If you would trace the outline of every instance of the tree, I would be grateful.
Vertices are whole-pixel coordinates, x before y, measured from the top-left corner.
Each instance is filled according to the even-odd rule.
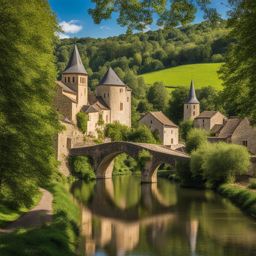
[[[88,114],[87,114],[83,112],[78,112],[76,118],[77,116],[77,125],[80,131],[85,134],[87,131],[87,124],[89,119]]]
[[[113,122],[115,123],[107,124],[107,125],[105,129],[105,136],[111,138],[112,141],[126,141],[129,131],[129,127],[126,126],[121,124],[118,122]]]
[[[47,1],[36,0],[24,1],[12,0],[14,1],[1,0],[0,17],[0,55],[5,57],[0,58],[0,173],[0,199],[13,202],[16,206],[23,205],[30,206],[32,203],[32,199],[38,189],[39,185],[43,185],[50,181],[51,176],[57,168],[57,163],[53,146],[53,139],[59,129],[58,117],[53,108],[53,99],[55,91],[55,81],[56,77],[55,64],[55,59],[53,55],[56,40],[55,33],[57,26],[55,17],[51,11]]]
[[[187,136],[186,145],[186,149],[188,153],[190,153],[195,150],[202,146],[203,145],[207,143],[207,132],[205,130],[201,129],[198,129],[194,128],[192,129],[191,129]]]
[[[180,123],[180,131],[181,137],[185,142],[187,139],[187,137],[189,133],[191,130],[192,128],[193,130],[193,121],[191,120],[186,120],[188,121],[184,121]]]
[[[255,52],[255,43],[256,31],[251,29],[256,26],[256,1],[241,0],[236,2],[237,3],[236,7],[231,14],[231,18],[228,23],[229,26],[232,30],[230,36],[236,40],[229,48],[225,61],[225,63],[220,73],[224,83],[223,99],[225,108],[229,115],[234,115],[247,116],[256,122],[256,97],[255,93],[256,81],[256,75],[255,71],[256,67],[256,62],[252,53]]]
[[[155,82],[149,89],[147,97],[148,97],[148,101],[152,104],[154,109],[160,111],[165,111],[167,107],[168,99],[168,94],[167,90],[163,84],[158,82]]]
[[[129,133],[128,138],[129,141],[145,143],[155,144],[156,142],[156,140],[150,129],[146,126],[144,125],[140,125],[136,128],[132,129],[133,130]]]

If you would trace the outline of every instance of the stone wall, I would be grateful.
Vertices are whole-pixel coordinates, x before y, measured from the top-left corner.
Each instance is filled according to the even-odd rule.
[[[194,124],[195,128],[199,128],[204,129],[207,131],[210,131],[215,125],[219,124],[223,124],[224,122],[225,116],[223,115],[219,112],[218,112],[210,118],[198,118],[194,120]]]
[[[184,121],[189,120],[194,120],[198,115],[199,117],[200,111],[200,104],[184,104]]]

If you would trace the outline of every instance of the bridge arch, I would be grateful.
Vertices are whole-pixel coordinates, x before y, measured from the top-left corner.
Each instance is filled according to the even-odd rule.
[[[95,171],[97,178],[111,178],[112,176],[113,166],[115,157],[123,153],[125,153],[135,159],[138,159],[139,153],[143,150],[147,150],[150,154],[152,156],[151,159],[146,162],[145,165],[141,171],[141,182],[157,182],[157,171],[161,164],[165,163],[168,164],[174,164],[177,160],[186,161],[190,158],[188,155],[184,153],[168,149],[162,146],[158,145],[140,143],[122,142],[113,142],[111,143],[106,143],[100,144],[93,146],[74,148],[70,149],[70,155],[77,156],[82,155],[90,157],[93,161],[93,167]]]

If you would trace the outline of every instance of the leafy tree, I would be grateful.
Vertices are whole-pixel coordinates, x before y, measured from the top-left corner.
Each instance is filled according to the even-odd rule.
[[[190,153],[195,150],[197,149],[204,144],[207,143],[207,132],[205,130],[201,129],[198,129],[194,128],[192,129],[191,129],[187,136],[186,145],[186,149],[188,153]]]
[[[143,125],[139,125],[137,128],[133,129],[132,130],[129,134],[128,139],[130,141],[136,142],[147,143],[155,144],[156,142],[156,140],[150,129],[147,126]]]
[[[141,100],[138,105],[137,107],[137,111],[139,111],[141,113],[145,113],[153,110],[153,105],[146,100]]]
[[[129,131],[129,127],[126,126],[121,124],[118,122],[113,122],[115,123],[107,124],[107,125],[105,129],[105,136],[111,138],[112,141],[126,141]]]
[[[77,116],[77,125],[80,131],[85,134],[87,131],[87,127],[88,121],[89,119],[88,114],[87,114],[83,112],[78,112],[76,118]]]
[[[187,139],[187,137],[189,133],[191,130],[192,128],[193,130],[193,121],[191,120],[186,120],[188,121],[184,121],[180,123],[180,131],[181,137],[185,142]]]
[[[157,110],[161,111],[165,111],[167,107],[168,99],[168,94],[167,90],[163,84],[158,82],[157,82],[152,86],[150,87],[148,93],[147,98],[148,96],[148,101],[152,104],[154,109]]]
[[[53,108],[53,99],[55,91],[55,81],[56,77],[55,64],[55,59],[53,55],[56,40],[55,33],[57,26],[55,17],[51,11],[47,1],[36,0],[24,1],[12,0],[14,1],[1,0],[0,17],[0,55],[5,57],[0,58],[0,172],[0,200],[5,200],[12,201],[16,206],[23,205],[30,206],[39,185],[41,186],[49,182],[53,173],[57,168],[57,164],[53,147],[53,139],[59,129],[59,125],[57,115]]]

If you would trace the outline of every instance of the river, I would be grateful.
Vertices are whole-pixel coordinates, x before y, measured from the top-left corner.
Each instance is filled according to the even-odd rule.
[[[110,179],[87,183],[78,183],[74,185],[73,192],[76,198],[80,203],[82,209],[81,234],[81,255],[116,256],[127,255],[188,256],[247,256],[256,255],[256,221],[248,217],[244,214],[230,202],[211,191],[205,191],[181,188],[168,180],[158,179],[158,183],[148,184],[140,184],[140,178],[133,176],[118,176]]]

